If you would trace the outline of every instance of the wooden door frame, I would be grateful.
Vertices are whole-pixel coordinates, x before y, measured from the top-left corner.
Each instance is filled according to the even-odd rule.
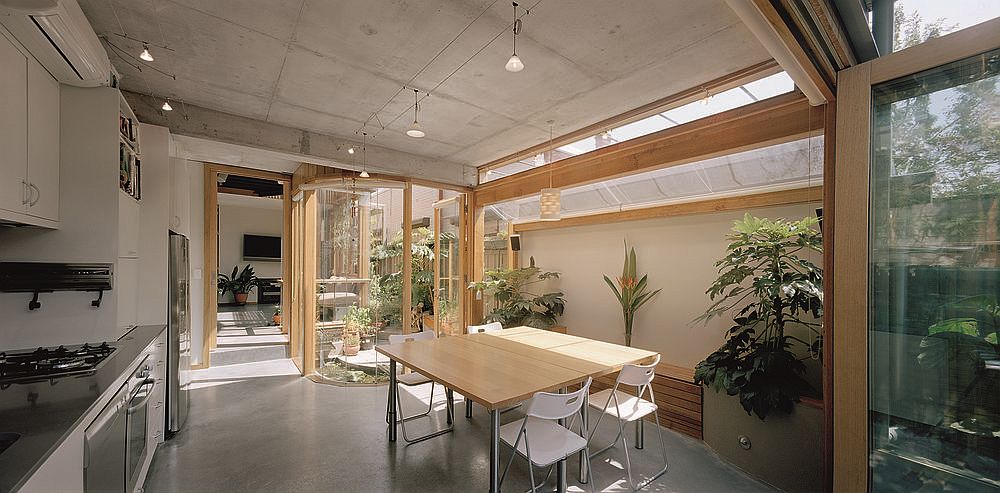
[[[217,292],[218,262],[218,197],[217,174],[222,173],[276,181],[282,184],[282,219],[283,217],[281,311],[284,316],[289,315],[290,303],[289,295],[291,276],[290,248],[291,242],[291,175],[249,168],[211,163],[205,163],[204,168],[204,267],[203,284],[204,290],[202,363],[192,368],[201,369],[210,367],[210,354],[217,344],[217,333],[218,297]],[[282,331],[288,333],[288,323],[282,323]]]
[[[468,278],[468,267],[465,263],[466,259],[467,214],[466,203],[467,194],[460,194],[455,196],[435,202],[432,207],[434,214],[435,257],[434,266],[434,296],[433,301],[435,321],[435,329],[440,337],[440,314],[438,291],[440,287],[440,275],[439,270],[441,257],[440,253],[441,215],[441,209],[453,204],[458,208],[459,222],[457,235],[456,235],[458,258],[460,290],[456,299],[459,305],[457,310],[461,317],[461,324],[463,334],[467,325],[467,316],[466,309],[467,305],[466,294],[468,290],[465,288]]]
[[[1000,48],[1000,17],[848,69],[838,73],[836,161],[833,184],[837,210],[834,218],[836,234],[833,241],[833,298],[827,302],[836,323],[833,333],[833,419],[834,423],[833,446],[833,491],[866,491],[869,485],[868,380],[868,312],[869,178],[871,147],[871,86]]]

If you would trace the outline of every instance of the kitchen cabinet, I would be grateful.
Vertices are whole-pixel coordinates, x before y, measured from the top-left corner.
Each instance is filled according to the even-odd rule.
[[[25,125],[27,118],[27,57],[0,33],[0,71],[0,149],[4,149],[0,157],[0,176],[4,177],[0,182],[0,209],[11,212],[23,213],[27,203],[27,192],[25,171],[27,166],[27,129]]]
[[[114,290],[117,291],[118,300],[117,304],[118,310],[117,318],[118,322],[119,334],[126,332],[130,326],[137,325],[138,313],[137,309],[138,297],[139,260],[135,258],[119,258],[117,262],[117,270],[115,274],[115,283]]]
[[[36,194],[26,211],[29,215],[57,222],[59,216],[59,199],[60,195],[59,172],[59,140],[60,108],[59,85],[37,61],[29,57],[27,67],[27,106],[28,110],[27,125],[27,182]]]
[[[119,203],[118,244],[118,258],[138,258],[139,254],[139,238],[140,206],[138,202],[123,191],[119,191],[118,198]]]
[[[0,74],[0,149],[4,150],[0,162],[0,173],[5,178],[0,184],[0,219],[48,227],[57,227],[59,217],[59,158],[60,92],[59,85],[34,58],[26,54],[0,32],[0,64],[4,69]]]

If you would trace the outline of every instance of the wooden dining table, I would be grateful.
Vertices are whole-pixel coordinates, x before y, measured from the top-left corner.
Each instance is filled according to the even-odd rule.
[[[617,372],[626,364],[640,364],[653,360],[658,353],[595,340],[528,327],[514,327],[495,332],[467,334],[375,347],[377,351],[390,359],[390,378],[388,402],[395,403],[397,364],[401,364],[462,395],[469,401],[478,403],[489,411],[491,423],[490,448],[490,492],[498,493],[500,473],[500,414],[502,410],[528,400],[538,391],[564,391],[571,385],[582,383],[589,377],[597,377]],[[389,405],[389,442],[396,442],[396,406]],[[566,490],[566,473],[565,460],[557,464],[557,479],[560,492]],[[580,481],[585,484],[590,478],[585,466],[586,461],[580,460]],[[583,426],[587,426],[586,413],[582,413]]]

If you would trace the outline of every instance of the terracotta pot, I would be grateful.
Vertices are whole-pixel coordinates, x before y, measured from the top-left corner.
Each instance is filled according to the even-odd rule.
[[[281,323],[281,316],[280,314],[276,314],[272,316],[272,320],[275,325],[280,325]]]
[[[357,355],[360,349],[360,345],[353,345],[353,346],[345,344],[343,348],[343,354],[346,356],[353,356]]]
[[[248,295],[248,293],[234,293],[234,297],[236,304],[241,305],[245,305],[247,301]]]

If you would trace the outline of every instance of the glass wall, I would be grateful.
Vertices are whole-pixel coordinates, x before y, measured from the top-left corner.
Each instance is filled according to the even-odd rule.
[[[997,340],[1000,321],[1000,51],[996,51],[873,87],[873,107],[869,273],[869,388],[872,491],[996,491],[1000,486],[1000,347]]]

